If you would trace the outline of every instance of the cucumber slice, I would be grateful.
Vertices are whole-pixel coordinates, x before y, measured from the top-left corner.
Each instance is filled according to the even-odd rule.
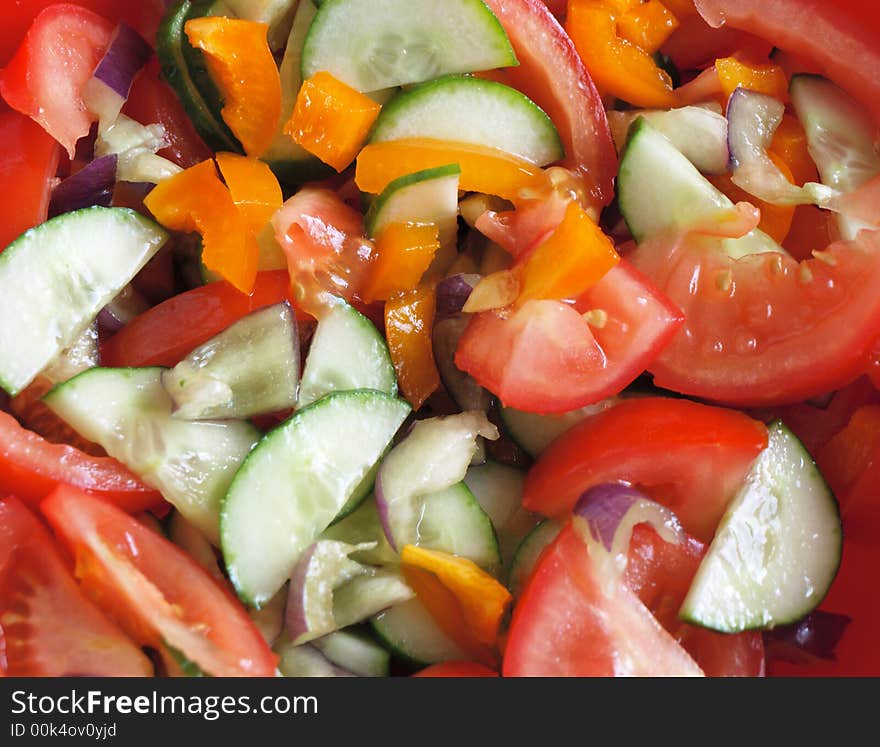
[[[441,245],[455,247],[457,238],[458,194],[460,167],[455,163],[404,176],[392,181],[372,203],[365,216],[365,230],[370,238],[377,238],[388,225],[398,222],[433,223],[438,226]]]
[[[188,422],[172,417],[172,404],[161,383],[162,368],[122,369],[96,368],[85,372],[52,390],[43,400],[49,407],[88,440],[98,443],[112,456],[122,462],[147,483],[153,486],[211,541],[217,542],[220,503],[239,467],[258,441],[259,432],[247,422],[227,421]]]
[[[501,558],[498,541],[490,517],[483,509],[465,483],[461,482],[444,490],[433,493],[425,497],[418,529],[418,535],[415,545],[467,558],[491,573],[497,573],[501,564]]]
[[[181,0],[167,12],[157,33],[156,49],[163,76],[175,91],[182,105],[202,138],[215,151],[241,152],[241,147],[219,115],[219,95],[214,87],[206,70],[197,65],[196,73],[199,77],[198,82],[194,79],[189,60],[197,60],[195,49],[189,43],[184,31],[185,21],[200,14],[189,0]],[[212,95],[217,97],[210,103],[201,90],[202,86],[213,87]]]
[[[313,646],[317,649],[332,663],[358,676],[367,677],[388,677],[390,667],[390,655],[388,651],[362,632],[349,629],[344,629],[313,641]]]
[[[504,430],[510,438],[533,458],[537,458],[553,441],[582,420],[612,407],[619,401],[619,397],[612,397],[579,409],[557,415],[542,415],[520,411],[513,408],[499,407],[499,414]]]
[[[19,393],[65,349],[71,346],[93,321],[100,310],[119,293],[167,241],[167,233],[159,226],[130,209],[92,207],[61,215],[25,232],[0,254],[0,386],[13,396]]]
[[[805,130],[810,153],[819,171],[823,183],[844,192],[854,191],[880,172],[880,156],[875,138],[876,131],[873,120],[865,108],[829,80],[819,76],[802,74],[793,76],[790,86],[792,104]],[[873,227],[839,215],[838,223],[843,239],[852,240],[861,229]]]
[[[197,348],[172,369],[163,372],[162,382],[174,404],[174,416],[184,420],[199,420],[233,418],[242,419],[261,414],[284,411],[293,407],[296,403],[299,372],[299,343],[295,318],[287,302],[260,309],[244,317]]]
[[[338,79],[360,91],[367,92],[426,81],[448,73],[464,73],[518,65],[504,27],[481,0],[451,0],[441,3],[430,0],[327,0],[321,4],[308,32],[302,52],[302,78],[307,79],[319,71],[328,71]]]
[[[842,554],[842,530],[837,502],[808,452],[785,425],[778,421],[769,426],[769,445],[757,459],[737,496],[730,505],[698,570],[679,615],[686,621],[729,634],[752,629],[765,629],[794,622],[804,617],[822,602],[837,572]]]
[[[186,553],[216,580],[225,583],[225,576],[221,570],[214,548],[202,532],[184,518],[180,511],[174,510],[168,523],[168,538]]]
[[[373,565],[389,565],[398,563],[400,559],[388,542],[382,526],[375,500],[369,497],[355,510],[345,517],[332,525],[321,535],[320,539],[334,540],[357,546],[369,543],[375,543],[375,548],[355,551],[351,556],[356,562]]]
[[[296,185],[325,178],[335,173],[333,169],[304,149],[283,131],[294,109],[296,99],[303,82],[301,74],[301,58],[304,41],[317,10],[316,4],[310,0],[300,0],[295,13],[280,67],[280,73],[282,88],[282,105],[277,134],[271,146],[263,157],[282,184]]]
[[[241,598],[250,605],[259,607],[274,595],[289,577],[301,554],[327,527],[384,454],[411,409],[405,402],[378,391],[355,391],[334,394],[297,413],[284,424],[264,437],[236,475],[223,502],[221,518],[221,543],[228,573]]]
[[[292,16],[298,5],[299,0],[221,0],[222,4],[228,8],[231,15],[241,19],[265,24],[269,27],[268,36],[270,47],[274,50],[280,48],[287,37]]]
[[[319,650],[310,644],[306,644],[297,646],[287,639],[283,639],[275,645],[274,650],[279,657],[278,670],[282,676],[295,678],[310,677],[350,677],[354,675],[330,662]]]
[[[525,471],[490,460],[483,464],[471,467],[468,471],[464,481],[482,508],[490,518],[496,533],[504,567],[508,568],[515,553],[524,538],[538,524],[538,517],[522,507],[522,499]]]
[[[468,660],[468,655],[439,628],[434,619],[418,599],[414,599],[391,608],[372,618],[370,622],[379,639],[397,656],[417,666],[421,666],[445,661]]]
[[[516,551],[511,564],[508,576],[508,587],[514,598],[519,598],[528,580],[532,574],[544,549],[554,541],[562,529],[562,525],[552,520],[545,520],[535,527],[524,539]]]
[[[733,208],[733,203],[700,174],[696,167],[663,135],[646,122],[645,118],[639,118],[631,127],[629,138],[621,158],[618,180],[618,195],[620,210],[634,238],[640,243],[650,237],[669,232],[681,232],[721,210]],[[785,252],[774,240],[762,231],[756,229],[739,239],[722,239],[719,246],[733,258],[770,251]]]
[[[363,389],[373,389],[395,396],[397,392],[397,382],[396,375],[385,340],[372,322],[348,304],[340,301],[319,320],[306,361],[300,385],[298,407],[303,408],[333,392]]]
[[[370,143],[413,138],[424,138],[471,143],[501,150],[543,167],[562,159],[565,154],[558,132],[547,114],[521,92],[500,83],[467,76],[451,75],[434,80],[398,94],[383,108],[370,136]]]

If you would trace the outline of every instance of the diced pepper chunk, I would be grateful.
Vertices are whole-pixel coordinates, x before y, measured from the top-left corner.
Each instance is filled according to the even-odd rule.
[[[440,380],[433,352],[432,331],[436,308],[436,295],[434,285],[424,285],[414,290],[398,294],[387,302],[385,308],[385,332],[391,356],[402,392],[416,411],[439,386]]]
[[[788,81],[781,67],[771,64],[751,64],[741,61],[734,57],[729,57],[716,60],[715,65],[725,98],[729,98],[735,89],[739,87],[766,94],[783,101],[787,100],[788,94]]]
[[[649,0],[622,15],[617,21],[617,32],[620,37],[630,42],[644,51],[652,54],[657,51],[678,27],[679,23],[674,14],[659,0]]]
[[[416,289],[440,247],[438,226],[434,224],[392,223],[383,230],[376,242],[376,259],[372,267],[371,274],[363,290],[364,300],[369,303],[381,300],[387,300],[396,294]]]

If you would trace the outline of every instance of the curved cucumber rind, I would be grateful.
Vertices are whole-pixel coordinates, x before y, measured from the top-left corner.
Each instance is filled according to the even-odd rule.
[[[622,154],[618,179],[618,195],[620,210],[634,238],[640,243],[649,238],[669,232],[682,232],[722,210],[733,208],[733,203],[707,180],[687,158],[663,135],[655,129],[643,118],[638,118],[631,128],[628,141]],[[756,229],[739,239],[724,239],[719,242],[724,251],[733,258],[770,251],[785,252],[774,240],[762,231]]]
[[[379,142],[413,138],[426,138],[470,143],[501,150],[543,167],[562,159],[565,154],[557,129],[548,115],[526,96],[518,91],[500,83],[467,76],[451,75],[425,83],[412,89],[398,93],[383,109],[374,126],[369,141]]]
[[[162,368],[118,369],[94,368],[56,387],[43,400],[57,414],[86,438],[101,445],[111,456],[122,462],[147,483],[153,486],[211,541],[217,542],[220,503],[236,472],[260,437],[258,431],[246,421],[183,421],[172,417],[172,404],[161,383]]]
[[[410,410],[406,403],[382,392],[363,390],[333,394],[298,412],[284,424],[265,436],[244,463],[236,475],[223,502],[221,517],[221,544],[229,576],[243,601],[257,608],[269,600],[288,579],[302,552],[327,528],[385,452]]]
[[[880,172],[880,157],[875,139],[876,130],[872,117],[862,106],[832,82],[818,75],[793,75],[790,86],[792,103],[797,115],[804,127],[810,153],[816,164],[824,184],[846,192],[855,190]],[[869,228],[866,224],[839,215],[838,222],[843,238],[853,240],[861,228]]]
[[[390,183],[385,189],[371,204],[365,216],[365,229],[369,238],[376,238],[390,224],[399,222],[434,223],[438,226],[441,244],[454,244],[457,236],[458,190],[461,168],[456,164],[450,164],[399,177]]]
[[[352,629],[343,629],[313,641],[312,645],[334,664],[358,676],[367,677],[385,677],[389,675],[390,653],[370,637],[362,632]]]
[[[552,520],[545,520],[539,524],[524,538],[513,556],[508,575],[508,588],[515,599],[519,597],[537,565],[541,555],[545,548],[554,541],[562,529],[562,525]]]
[[[305,364],[300,385],[298,407],[303,408],[333,392],[366,389],[378,390],[392,396],[397,395],[397,382],[396,375],[387,345],[381,334],[372,322],[347,303],[339,302],[320,319],[316,328]]]
[[[679,615],[686,621],[726,633],[769,628],[794,622],[804,617],[822,602],[834,578],[841,559],[843,538],[838,504],[808,452],[783,423],[777,421],[770,426],[769,444],[755,462],[740,492],[730,505],[700,566]]]
[[[0,256],[0,386],[14,397],[21,391],[66,348],[70,347],[93,321],[99,311],[117,295],[166,242],[168,235],[161,227],[132,210],[121,208],[92,207],[61,215],[27,231],[6,248]]]
[[[215,115],[216,100],[213,105],[205,98],[191,72],[188,60],[191,51],[196,52],[189,44],[184,31],[185,24],[193,12],[193,3],[188,0],[182,0],[168,10],[157,33],[156,50],[163,76],[176,93],[183,107],[201,136],[213,150],[222,151],[242,152],[241,147],[221,118]]]
[[[322,69],[357,90],[367,92],[430,80],[445,74],[473,72],[517,65],[517,60],[503,26],[482,0],[447,0],[441,4],[434,0],[328,0],[322,2],[308,32],[302,52],[302,78],[307,79]]]
[[[468,655],[442,631],[421,602],[416,598],[402,604],[396,605],[372,618],[370,622],[379,639],[398,657],[417,666],[445,661],[468,660]]]

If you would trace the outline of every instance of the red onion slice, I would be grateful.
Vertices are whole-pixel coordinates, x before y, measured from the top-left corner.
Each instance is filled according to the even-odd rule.
[[[626,567],[628,550],[634,527],[643,523],[650,524],[665,541],[677,545],[685,540],[685,534],[675,514],[667,508],[655,502],[630,485],[622,482],[602,484],[592,487],[583,494],[574,509],[575,518],[574,523],[576,529],[591,549],[596,548],[601,556],[611,560],[616,573],[612,576],[617,579]]]
[[[116,119],[129,95],[135,76],[151,57],[153,51],[150,45],[134,30],[123,23],[118,26],[109,47],[90,80],[86,84],[83,90],[83,99],[90,110],[100,118],[102,124],[110,124]]]
[[[436,313],[438,318],[448,317],[461,312],[473,289],[481,279],[481,275],[471,274],[456,274],[442,280],[438,285],[436,291]]]
[[[114,187],[116,180],[117,159],[116,155],[108,155],[94,160],[76,173],[60,182],[52,192],[49,213],[50,218],[61,214],[96,205],[107,207],[111,205]]]
[[[775,205],[790,205],[813,204],[826,209],[834,209],[834,203],[839,194],[837,190],[822,184],[811,182],[799,187],[789,182],[769,156],[767,151],[784,114],[785,106],[779,101],[769,96],[739,87],[732,94],[728,103],[727,116],[729,124],[728,141],[731,158],[732,180],[736,185],[763,201]]]
[[[851,621],[848,616],[817,610],[799,622],[776,628],[763,634],[768,658],[781,660],[796,664],[810,664],[820,660],[831,661],[835,660],[835,650]]]
[[[112,333],[117,331],[126,325],[149,308],[148,302],[133,286],[128,285],[109,303],[99,313],[97,319],[100,330]]]
[[[468,374],[460,370],[455,363],[454,357],[460,340],[470,322],[470,315],[458,313],[441,319],[435,323],[432,333],[433,351],[437,368],[444,386],[457,405],[464,411],[473,410],[487,412],[492,402],[492,396]]]

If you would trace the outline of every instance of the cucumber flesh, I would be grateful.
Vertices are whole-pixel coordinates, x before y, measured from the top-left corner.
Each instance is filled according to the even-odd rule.
[[[370,622],[379,639],[397,656],[415,665],[424,665],[446,661],[462,661],[471,658],[442,631],[421,602],[415,598],[409,601],[391,608],[372,618]]]
[[[397,381],[387,344],[372,322],[347,303],[339,301],[318,322],[306,360],[300,385],[298,407],[303,408],[333,392],[367,389],[373,389],[394,396],[397,392]]]
[[[453,75],[437,79],[399,93],[383,108],[370,136],[370,143],[415,138],[424,138],[468,143],[501,150],[539,166],[545,166],[562,159],[565,154],[558,132],[548,115],[521,92],[500,83],[467,76]]]
[[[278,669],[280,674],[285,677],[299,678],[306,677],[350,677],[354,675],[329,661],[318,649],[309,644],[297,646],[288,640],[284,639],[275,644],[274,651],[279,657]]]
[[[806,616],[823,600],[837,572],[842,552],[842,530],[837,502],[804,445],[779,421],[770,426],[769,444],[755,462],[740,491],[729,507],[699,568],[679,614],[686,621],[726,633],[769,628],[794,622]]]
[[[321,539],[334,540],[354,545],[374,544],[371,549],[365,549],[352,553],[352,559],[358,562],[373,565],[387,565],[399,563],[399,558],[388,542],[382,526],[375,500],[369,497],[355,510],[345,517],[332,525],[321,534]]]
[[[611,397],[593,405],[557,415],[542,415],[520,411],[513,408],[501,407],[499,413],[505,431],[510,438],[533,458],[537,458],[553,441],[581,421],[613,406],[619,401],[619,397]]]
[[[844,192],[853,191],[880,173],[880,158],[875,137],[876,129],[872,118],[862,106],[829,80],[813,75],[795,75],[790,84],[792,104],[805,130],[810,153],[819,171],[822,183]],[[860,230],[875,227],[838,215],[838,224],[843,238],[852,241]]]
[[[168,235],[162,228],[132,210],[121,208],[91,207],[61,215],[27,231],[6,248],[0,256],[0,386],[13,396],[21,392],[92,324],[99,311],[119,293],[166,242]]]
[[[120,369],[94,368],[53,389],[43,400],[49,407],[87,439],[101,445],[110,455],[123,463],[148,484],[154,487],[212,542],[217,542],[220,503],[239,467],[258,441],[259,432],[246,421],[184,421],[173,418],[171,401],[161,383],[162,368]]]
[[[321,4],[308,32],[302,54],[302,78],[307,79],[322,69],[357,90],[367,92],[430,80],[449,73],[464,73],[517,65],[517,61],[504,27],[481,0],[451,0],[441,3],[430,0],[328,0]]]
[[[680,233],[710,218],[719,211],[733,209],[733,203],[707,180],[697,169],[668,139],[649,124],[644,118],[639,118],[632,126],[621,160],[618,181],[618,198],[621,212],[634,238],[640,243],[649,238],[666,233]],[[741,238],[720,240],[719,245],[728,255],[735,259],[752,254],[774,251],[784,253],[784,249],[764,232],[756,229]]]
[[[556,538],[562,529],[562,525],[552,520],[545,520],[537,526],[525,537],[515,553],[508,574],[508,588],[515,599],[520,596],[539,561],[541,554]]]
[[[491,573],[497,573],[502,563],[497,537],[490,518],[480,505],[465,483],[461,482],[446,489],[425,496],[416,538],[413,544],[467,558]]]
[[[330,662],[358,676],[367,677],[385,677],[389,676],[390,656],[388,651],[364,633],[346,628],[315,640],[313,644]]]
[[[539,518],[522,507],[522,497],[525,471],[490,460],[484,464],[472,466],[465,477],[465,482],[484,511],[488,514],[496,533],[504,567],[508,568],[517,549],[524,538],[538,523]]]
[[[186,420],[199,420],[233,418],[242,419],[257,415],[282,411],[292,408],[296,403],[299,374],[299,344],[295,317],[287,302],[260,309],[244,317],[193,351],[172,369],[163,372],[162,381],[175,406],[174,417]]]
[[[236,475],[223,502],[221,521],[222,550],[230,578],[243,601],[257,608],[269,600],[289,577],[301,554],[328,526],[382,457],[410,410],[406,403],[378,391],[338,392],[297,413],[283,425],[263,437]]]
[[[201,531],[188,521],[184,517],[179,511],[174,510],[168,523],[168,537],[172,542],[183,550],[216,580],[225,583],[226,579],[221,570],[214,548]]]
[[[268,38],[272,49],[279,49],[288,35],[291,18],[299,3],[308,0],[221,0],[233,16],[241,19],[265,24],[269,27],[268,32]]]

